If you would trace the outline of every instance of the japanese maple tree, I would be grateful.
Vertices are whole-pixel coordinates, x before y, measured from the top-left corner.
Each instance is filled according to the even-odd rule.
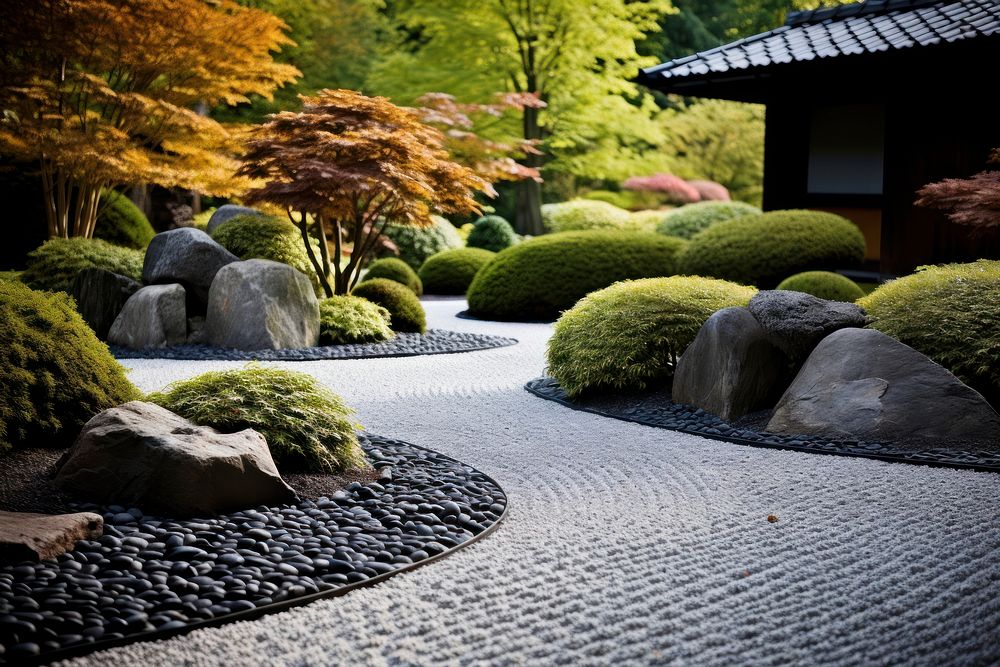
[[[958,224],[967,225],[983,229],[1000,226],[1000,170],[987,170],[965,179],[949,179],[927,185],[918,191],[917,205],[929,207],[947,211],[949,220]],[[1000,164],[1000,149],[995,149],[989,161]]]

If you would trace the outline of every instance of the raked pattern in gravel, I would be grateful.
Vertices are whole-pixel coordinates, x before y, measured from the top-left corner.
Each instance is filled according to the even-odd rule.
[[[427,301],[430,326],[516,337],[520,345],[483,352],[411,358],[287,363],[288,367],[313,373],[359,409],[360,419],[371,432],[439,450],[492,475],[509,495],[508,519],[488,538],[446,559],[377,586],[287,612],[157,642],[135,644],[88,656],[73,664],[215,665],[632,664],[988,664],[1000,661],[1000,475],[743,447],[574,411],[526,393],[523,383],[541,374],[550,325],[487,323],[453,318],[465,305],[460,301]],[[127,361],[134,380],[146,391],[209,369],[240,367],[237,362]]]

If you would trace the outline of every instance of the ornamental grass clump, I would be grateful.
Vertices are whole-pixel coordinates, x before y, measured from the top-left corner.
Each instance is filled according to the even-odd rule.
[[[304,247],[300,231],[288,221],[268,216],[243,214],[235,216],[215,228],[211,235],[214,240],[242,260],[260,258],[287,264],[298,270],[309,278],[317,295],[323,295],[320,281]],[[317,243],[312,239],[311,244],[315,252],[319,252]]]
[[[840,274],[824,271],[810,271],[797,274],[787,278],[778,285],[776,289],[803,292],[819,298],[833,301],[852,302],[864,297],[864,291],[852,280]]]
[[[359,443],[356,430],[362,427],[353,420],[354,411],[337,395],[306,373],[250,366],[239,370],[209,372],[191,379],[174,383],[161,392],[150,394],[147,399],[196,423],[229,433],[251,428],[265,437],[273,459],[281,472],[336,472],[369,467]]]
[[[517,235],[513,228],[504,218],[494,215],[481,217],[475,222],[466,242],[467,247],[484,249],[494,252],[498,252],[517,243]]]
[[[570,396],[575,397],[590,391],[636,391],[669,386],[678,358],[694,339],[704,322],[715,312],[726,307],[745,306],[757,290],[725,281],[697,277],[673,276],[621,282],[588,295],[558,320],[548,346],[548,372]]]
[[[390,314],[392,330],[396,332],[415,333],[426,333],[426,314],[419,300],[413,292],[399,283],[383,278],[376,278],[359,284],[353,291],[353,295],[370,301],[386,309]]]
[[[371,263],[361,282],[377,278],[384,278],[402,284],[419,296],[423,295],[423,285],[416,271],[406,263],[398,258],[388,257],[376,260]]]
[[[73,281],[79,272],[87,268],[100,268],[137,280],[141,279],[144,256],[142,251],[113,245],[102,240],[75,237],[71,238],[52,238],[28,254],[27,266],[20,279],[33,289],[70,292]]]
[[[0,451],[17,445],[68,446],[85,423],[98,412],[137,398],[141,395],[125,376],[125,370],[114,358],[76,311],[74,301],[65,294],[34,291],[19,282],[0,280],[0,377]]]
[[[430,257],[420,269],[420,277],[427,293],[443,295],[464,295],[479,270],[490,263],[497,253],[480,248],[469,247],[449,250]]]
[[[105,191],[101,196],[98,215],[93,236],[113,244],[140,250],[146,248],[155,235],[155,231],[146,216],[127,196],[114,191]]]
[[[659,233],[680,238],[690,239],[696,234],[718,223],[749,215],[759,215],[762,211],[755,206],[737,201],[705,201],[686,205],[667,213],[658,224],[655,231]]]
[[[321,345],[332,345],[383,342],[393,337],[390,314],[388,310],[366,299],[349,295],[339,295],[322,300],[319,305],[320,313],[320,337],[319,341]]]
[[[1000,407],[1000,261],[980,260],[970,263],[923,267],[914,274],[885,283],[857,302],[875,319],[872,327],[916,349],[951,371],[961,380],[981,393],[996,407]]]

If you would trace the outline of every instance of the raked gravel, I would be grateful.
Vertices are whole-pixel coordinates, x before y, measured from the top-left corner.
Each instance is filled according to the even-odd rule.
[[[426,304],[431,326],[516,337],[521,344],[491,351],[423,357],[274,364],[313,373],[359,409],[360,419],[371,432],[439,450],[492,475],[509,495],[508,518],[493,535],[453,556],[377,586],[265,618],[93,654],[72,664],[218,665],[629,664],[988,664],[1000,661],[1000,475],[743,447],[574,411],[526,393],[523,383],[542,374],[550,325],[479,322],[454,318],[466,305],[460,301],[430,301]],[[126,361],[134,381],[147,391],[210,369],[240,367],[237,362]]]

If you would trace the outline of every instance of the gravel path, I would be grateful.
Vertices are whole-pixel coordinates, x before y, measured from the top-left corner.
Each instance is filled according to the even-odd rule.
[[[431,326],[517,337],[521,344],[491,351],[426,357],[294,363],[287,367],[311,372],[348,399],[369,431],[437,449],[493,476],[509,495],[509,517],[495,534],[449,558],[367,590],[261,619],[95,654],[75,664],[229,665],[604,664],[990,664],[1000,659],[1000,475],[742,447],[574,411],[527,394],[522,384],[541,374],[549,325],[487,323],[455,319],[462,301],[426,302]],[[147,391],[209,369],[239,367],[235,362],[128,361],[134,380]]]

